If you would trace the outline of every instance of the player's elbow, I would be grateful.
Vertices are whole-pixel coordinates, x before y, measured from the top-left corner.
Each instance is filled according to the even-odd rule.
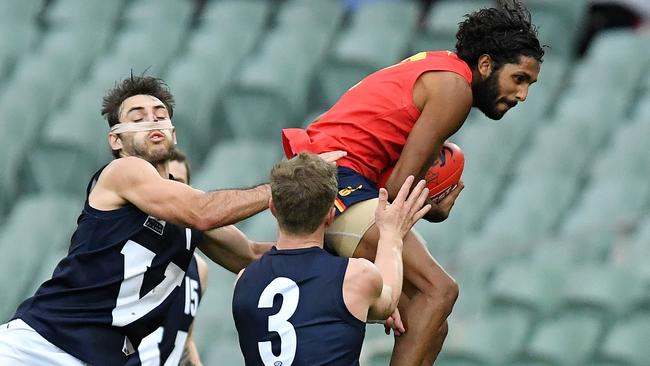
[[[202,215],[198,212],[191,212],[188,216],[187,222],[188,226],[200,231],[207,231],[219,227],[215,224],[215,220],[206,217]]]

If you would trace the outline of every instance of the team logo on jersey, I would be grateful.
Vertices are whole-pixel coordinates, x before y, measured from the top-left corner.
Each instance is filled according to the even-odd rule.
[[[343,197],[347,196],[356,191],[357,190],[361,189],[363,186],[361,185],[357,186],[359,187],[353,188],[350,186],[347,187],[340,190],[339,190],[338,194]]]
[[[163,220],[158,219],[151,216],[148,216],[143,225],[145,227],[162,236],[166,222]]]

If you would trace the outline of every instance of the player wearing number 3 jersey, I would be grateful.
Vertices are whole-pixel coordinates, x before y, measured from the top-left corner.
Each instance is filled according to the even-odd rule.
[[[277,220],[279,230],[277,246],[242,271],[235,287],[233,299],[233,314],[246,365],[280,366],[357,365],[365,332],[365,322],[369,319],[386,319],[395,311],[402,287],[402,240],[413,224],[431,208],[430,204],[423,207],[428,193],[423,181],[419,182],[409,196],[409,190],[414,180],[412,176],[407,179],[391,206],[387,206],[387,190],[380,190],[379,203],[375,215],[380,236],[375,264],[367,260],[334,256],[323,250],[325,229],[333,222],[335,214],[334,203],[337,191],[336,168],[309,153],[302,153],[290,160],[279,163],[271,173],[272,200],[270,206]],[[398,320],[396,326],[403,329]]]
[[[165,84],[157,78],[131,76],[117,85],[104,98],[103,112],[111,126],[108,141],[116,159],[95,174],[87,185],[87,196],[67,255],[57,266],[51,279],[42,284],[35,294],[19,307],[13,320],[0,326],[0,365],[124,365],[128,362],[139,363],[138,349],[144,338],[152,334],[161,326],[177,296],[196,247],[231,271],[238,271],[269,248],[271,244],[251,242],[233,227],[224,227],[267,208],[270,197],[270,186],[263,185],[247,190],[226,190],[205,193],[168,178],[168,161],[176,139],[172,122],[173,98]]]

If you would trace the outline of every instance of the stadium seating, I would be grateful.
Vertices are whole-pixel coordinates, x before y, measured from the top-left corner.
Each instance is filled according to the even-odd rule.
[[[578,315],[562,316],[545,322],[539,326],[531,337],[530,342],[525,346],[519,359],[522,365],[536,363],[554,365],[585,365],[595,352],[599,339],[601,327],[599,323],[592,318]]]
[[[451,50],[455,49],[456,39],[456,35],[458,28],[458,24],[463,21],[464,16],[478,9],[493,6],[495,1],[485,0],[465,0],[461,1],[447,0],[441,0],[433,3],[427,15],[425,22],[424,30],[418,33],[414,42],[413,53],[432,50]]]
[[[350,87],[372,72],[397,62],[404,58],[415,29],[418,9],[416,3],[411,1],[402,2],[374,2],[366,4],[356,11],[352,24],[341,32],[318,76],[319,85],[323,94],[322,106],[330,106]]]
[[[90,1],[86,0],[0,0],[0,197],[0,263],[9,275],[0,279],[0,317],[7,319],[21,300],[35,291],[65,253],[88,177],[111,159],[106,141],[107,124],[99,114],[102,95],[120,78],[144,72],[166,79],[176,99],[174,118],[180,145],[189,155],[197,188],[210,189],[250,186],[267,180],[271,166],[281,158],[278,130],[284,126],[304,126],[334,103],[342,93],[366,75],[420,51],[454,47],[457,26],[464,14],[495,2],[484,0],[438,0],[427,10],[417,1],[364,1],[353,11],[338,0],[210,0],[203,2],[187,0]],[[450,334],[438,365],[649,365],[650,311],[648,256],[650,252],[650,189],[648,137],[650,133],[650,78],[644,73],[650,61],[648,34],[627,29],[600,32],[580,60],[575,58],[575,46],[587,17],[587,0],[526,0],[546,51],[538,83],[531,87],[528,99],[495,124],[474,110],[461,130],[450,139],[463,148],[467,160],[463,176],[466,186],[447,221],[436,224],[421,222],[415,226],[434,256],[458,281],[462,292],[450,321]],[[234,275],[210,263],[210,285],[197,319],[195,336],[204,364],[243,364],[230,314]],[[385,365],[389,361],[393,338],[382,336],[382,326],[369,327],[364,349],[372,350],[361,365]],[[275,239],[275,222],[268,210],[237,225],[250,237],[262,241]]]
[[[268,175],[273,165],[280,160],[280,146],[268,140],[230,140],[214,147],[209,154],[202,169],[196,176],[193,185],[200,189],[206,190],[249,187],[268,180]],[[233,167],[233,161],[238,163]]]
[[[12,273],[10,277],[4,276],[0,279],[3,284],[3,300],[0,304],[0,317],[5,321],[13,312],[17,303],[23,299],[27,288],[31,287],[34,275],[48,255],[66,246],[72,233],[75,220],[81,208],[79,203],[71,200],[63,195],[36,195],[27,197],[18,202],[6,221],[0,235],[0,261],[5,273]]]
[[[650,317],[647,315],[643,315],[624,320],[616,324],[608,334],[599,353],[595,358],[592,364],[597,365],[631,365],[638,366],[650,364],[650,348],[647,346],[650,341]]]
[[[516,313],[508,314],[497,313],[486,315],[477,319],[469,320],[464,323],[454,323],[450,328],[443,352],[440,356],[440,364],[456,365],[460,364],[473,365],[504,365],[516,355],[521,348],[529,327],[528,321],[523,317],[519,317]]]
[[[527,316],[532,322],[551,315],[560,305],[561,296],[567,270],[550,262],[535,264],[528,261],[520,261],[499,268],[491,283],[489,292],[491,307],[496,310],[505,309],[512,311],[519,311]]]

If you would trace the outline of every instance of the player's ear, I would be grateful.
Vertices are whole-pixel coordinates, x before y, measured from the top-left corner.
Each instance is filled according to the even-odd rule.
[[[177,145],[177,141],[176,132],[175,128],[173,129],[172,130],[172,138],[174,145]]]
[[[108,135],[108,142],[112,150],[121,150],[123,147],[121,139],[118,134],[110,133]]]
[[[477,68],[483,80],[490,76],[493,70],[493,60],[490,55],[486,54],[482,54],[478,59]]]
[[[333,222],[335,218],[335,215],[336,211],[334,207],[332,207],[328,212],[325,218],[325,227],[329,227]]]
[[[276,209],[275,209],[272,197],[270,198],[269,199],[269,207],[272,214],[275,218],[277,218]]]

